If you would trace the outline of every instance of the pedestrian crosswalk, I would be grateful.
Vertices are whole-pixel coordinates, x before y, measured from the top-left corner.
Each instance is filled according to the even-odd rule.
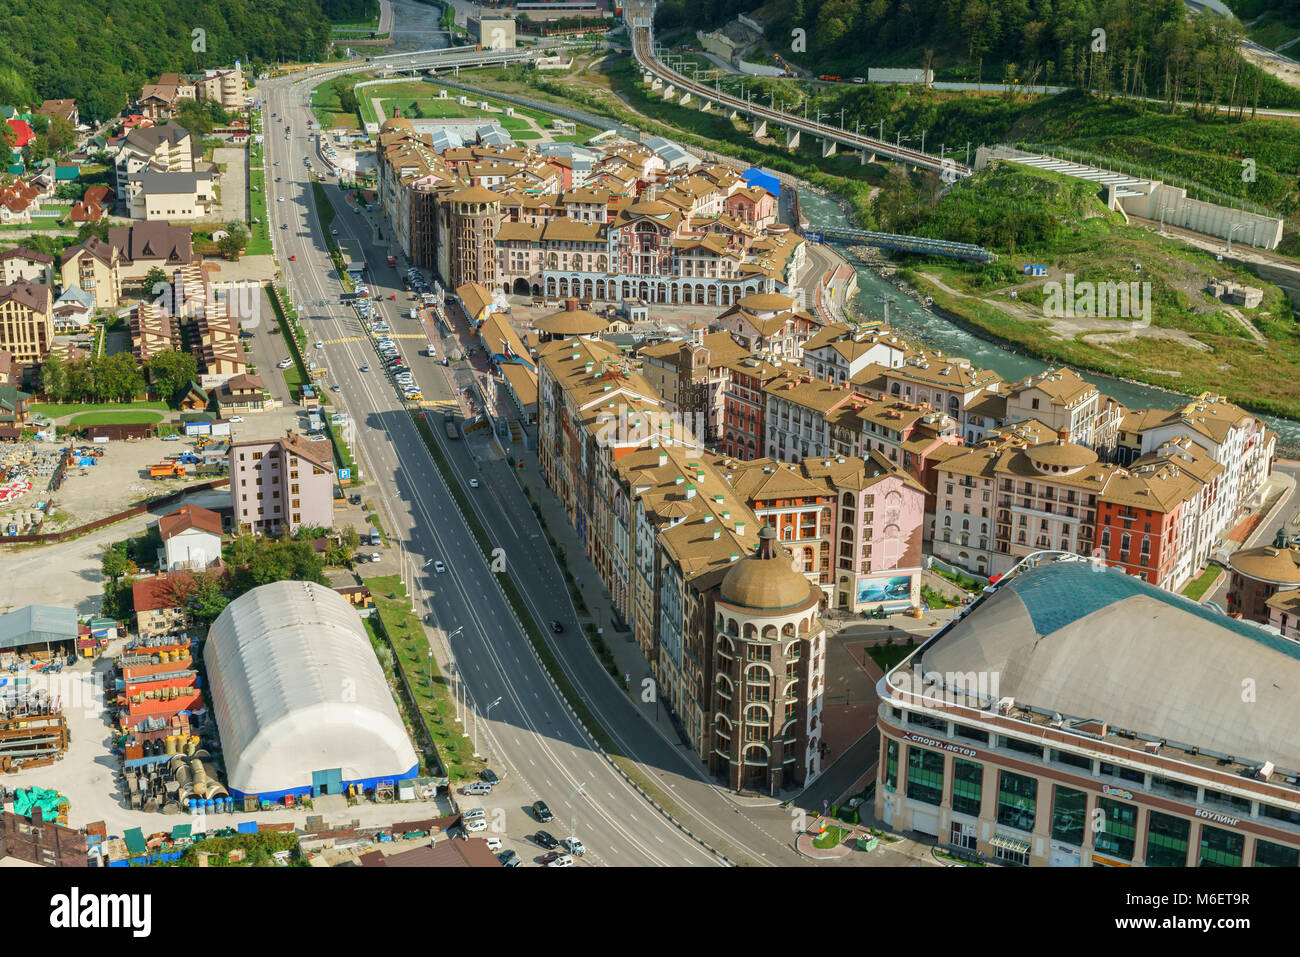
[[[427,337],[423,334],[396,334],[389,337],[395,339],[412,339],[427,340]]]
[[[454,399],[442,399],[434,400],[424,399],[419,402],[419,405],[424,408],[453,408],[459,405],[458,400]]]
[[[329,339],[324,340],[324,344],[327,345],[343,344],[347,343],[364,341],[364,336],[351,336],[349,337],[345,337]]]

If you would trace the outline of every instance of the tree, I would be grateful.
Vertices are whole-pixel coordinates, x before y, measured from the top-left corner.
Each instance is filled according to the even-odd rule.
[[[138,567],[127,555],[124,543],[116,543],[107,549],[101,559],[101,572],[105,578],[114,583],[124,575],[132,575],[138,572]]]
[[[169,279],[166,271],[157,266],[153,266],[148,272],[144,280],[144,288],[149,295],[155,295],[160,286],[164,287],[169,285]]]
[[[62,153],[72,148],[76,141],[76,130],[69,120],[61,116],[51,118],[47,133],[48,145],[53,152]]]
[[[345,527],[342,533],[342,543],[349,553],[354,553],[361,545],[360,536],[355,527],[350,524]]]
[[[78,244],[83,243],[93,236],[98,238],[106,242],[108,238],[109,221],[105,218],[98,221],[84,223],[79,227],[76,238]]]
[[[208,570],[196,573],[187,581],[183,579],[173,579],[173,599],[179,605],[186,608],[194,622],[207,626],[211,624],[221,613],[231,600],[226,593],[225,576],[219,572]]]
[[[246,566],[252,559],[258,548],[258,539],[249,533],[236,537],[224,550],[227,564],[235,568]]]
[[[169,350],[158,353],[148,361],[147,368],[149,381],[155,393],[164,400],[170,401],[180,389],[195,379],[197,372],[197,362],[192,354],[176,350]]]
[[[63,356],[56,354],[51,354],[41,366],[41,389],[46,397],[55,401],[63,401],[68,398],[69,380],[68,365]]]
[[[237,234],[233,232],[227,232],[217,243],[218,249],[222,256],[231,261],[237,261],[241,252],[245,245],[242,241],[242,234]]]
[[[96,357],[90,360],[96,397],[103,400],[129,401],[145,391],[144,379],[131,353],[127,352],[120,352],[109,356]]]

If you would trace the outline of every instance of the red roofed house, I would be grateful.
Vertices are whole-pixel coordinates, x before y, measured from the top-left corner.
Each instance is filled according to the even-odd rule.
[[[136,613],[138,634],[142,637],[151,637],[178,632],[190,624],[189,612],[184,603],[184,590],[193,584],[193,574],[188,571],[179,571],[172,573],[162,573],[151,578],[136,579],[132,586],[134,606]]]
[[[165,555],[164,567],[169,571],[188,570],[204,570],[221,559],[222,520],[220,514],[214,511],[187,504],[172,512],[160,517],[158,525]]]
[[[7,121],[14,132],[13,146],[20,149],[25,147],[31,142],[35,135],[29,124],[25,120],[14,118]]]

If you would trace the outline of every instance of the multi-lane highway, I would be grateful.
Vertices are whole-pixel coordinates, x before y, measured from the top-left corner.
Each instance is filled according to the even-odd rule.
[[[321,350],[332,381],[342,389],[332,398],[355,419],[358,454],[373,488],[367,494],[382,501],[394,534],[403,541],[409,563],[420,568],[418,580],[433,618],[449,633],[461,628],[450,647],[465,681],[469,699],[481,708],[500,698],[483,730],[490,741],[479,744],[485,754],[491,746],[501,770],[559,810],[573,791],[585,787],[573,801],[590,862],[620,865],[696,865],[718,863],[717,858],[654,811],[593,748],[542,672],[416,431],[369,344],[351,311],[337,305],[340,287],[333,274],[323,233],[311,210],[311,194],[303,159],[315,150],[306,137],[305,87],[285,80],[265,82],[269,210],[279,261],[291,270],[288,286],[303,315],[310,339],[339,340]],[[397,319],[393,302],[382,307],[395,330],[418,324]],[[293,125],[293,137],[285,139],[282,123],[269,118],[273,111]],[[438,558],[449,567],[443,575],[421,567]]]
[[[323,341],[324,364],[341,391],[334,397],[354,419],[361,463],[368,480],[374,484],[414,567],[441,558],[450,569],[442,576],[422,568],[417,578],[435,622],[454,637],[450,647],[473,701],[485,704],[501,697],[484,726],[490,730],[493,750],[541,796],[555,804],[585,782],[579,818],[591,860],[615,864],[698,864],[719,860],[660,815],[617,774],[575,725],[538,664],[395,391],[353,311],[337,304],[340,291],[314,211],[304,158],[323,168],[307,129],[306,95],[312,80],[286,78],[265,83],[268,205],[277,251],[287,282],[311,341]],[[758,863],[794,863],[801,860],[789,846],[788,815],[776,808],[760,809],[770,820],[758,825],[709,782],[680,746],[649,724],[584,643],[563,579],[527,502],[499,456],[476,461],[466,441],[450,442],[433,430],[492,541],[506,551],[508,569],[538,621],[564,620],[566,633],[548,637],[568,677],[619,746],[678,806],[683,825],[734,860]],[[371,269],[370,294],[395,339],[427,400],[453,397],[446,369],[418,352],[425,347],[421,323],[407,318],[412,302],[402,288],[401,272],[383,265],[388,248],[378,244],[374,228],[350,203],[336,202],[338,237],[359,240]],[[293,127],[292,139],[282,135],[286,120]],[[469,478],[480,478],[480,489],[468,489]]]

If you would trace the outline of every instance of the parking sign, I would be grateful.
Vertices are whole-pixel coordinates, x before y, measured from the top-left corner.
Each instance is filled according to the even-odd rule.
[[[349,481],[351,472],[350,468],[341,468],[338,470],[339,480],[342,481]]]

